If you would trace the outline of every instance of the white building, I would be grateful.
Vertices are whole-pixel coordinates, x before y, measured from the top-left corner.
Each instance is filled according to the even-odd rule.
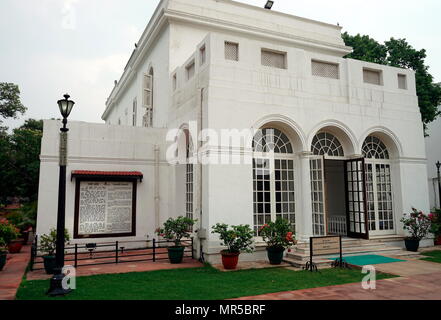
[[[441,118],[439,118],[434,122],[428,125],[429,137],[426,138],[426,147],[428,163],[429,192],[430,200],[430,208],[439,208],[441,207],[439,195],[438,179],[436,163],[439,161],[441,162]]]
[[[117,171],[143,173],[143,180],[137,184],[134,218],[126,224],[133,232],[109,230],[111,234],[81,226],[75,241],[87,241],[98,236],[100,241],[153,239],[155,229],[169,217],[187,214],[198,220],[197,243],[208,261],[215,261],[221,248],[217,236],[211,233],[211,226],[219,222],[230,224],[248,224],[258,230],[263,224],[280,216],[294,222],[298,239],[305,242],[313,235],[341,234],[353,238],[397,238],[405,235],[399,219],[414,206],[427,212],[429,207],[425,145],[413,71],[342,58],[352,50],[345,46],[341,36],[341,27],[226,0],[163,0],[159,5],[143,34],[120,79],[108,99],[103,117],[107,125],[72,123],[69,138],[69,176],[67,204],[67,226],[72,233],[78,228],[74,214],[83,203],[74,196],[88,189],[75,180],[86,180],[93,174],[98,180]],[[58,126],[56,122],[46,121],[42,149],[38,233],[42,234],[55,224],[56,213]],[[178,155],[185,160],[187,147],[193,154],[212,159],[233,156],[254,159],[236,164],[172,164],[167,161],[167,151],[173,141],[165,142],[169,131],[177,128],[184,130],[177,142],[183,147]],[[234,146],[212,138],[199,141],[194,124],[200,129],[211,129],[211,138],[225,130],[262,130],[263,135]],[[74,172],[79,170],[101,171],[96,173]]]

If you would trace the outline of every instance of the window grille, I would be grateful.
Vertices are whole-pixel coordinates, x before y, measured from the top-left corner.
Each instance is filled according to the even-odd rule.
[[[382,85],[382,81],[381,79],[382,75],[381,71],[365,69],[363,69],[363,74],[364,82],[367,83],[377,85]]]
[[[187,75],[187,80],[189,80],[194,77],[195,71],[195,62],[193,61],[186,67]]]
[[[312,151],[314,155],[321,156],[328,155],[326,156],[340,157],[344,157],[344,151],[342,146],[339,140],[333,135],[327,132],[323,132],[316,135],[313,140],[312,147]]]
[[[399,89],[407,89],[407,79],[406,75],[400,74],[398,74],[398,85]]]
[[[263,129],[258,132],[254,138],[253,143],[253,148],[254,152],[267,153],[274,151],[274,153],[285,154],[293,153],[293,148],[291,143],[288,137],[284,133],[277,129],[269,128],[271,129]]]
[[[373,136],[369,136],[365,141],[363,145],[363,156],[369,159],[382,159],[386,160],[389,159],[389,153],[387,148],[383,142],[378,138]]]
[[[339,79],[339,65],[334,63],[323,62],[317,61],[312,61],[312,75],[322,77],[330,78],[335,79]]]
[[[271,50],[265,50],[263,49],[261,53],[261,62],[263,66],[265,66],[282,69],[286,69],[286,53],[270,51]]]
[[[226,60],[239,61],[239,46],[237,43],[229,42],[225,42],[225,58]]]

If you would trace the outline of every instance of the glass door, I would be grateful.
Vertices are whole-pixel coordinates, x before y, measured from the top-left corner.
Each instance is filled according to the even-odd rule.
[[[345,161],[346,190],[347,198],[347,212],[348,234],[349,237],[354,238],[369,239],[367,206],[365,186],[365,160],[364,159],[357,159]]]
[[[310,163],[311,196],[312,202],[312,212],[313,228],[313,232],[315,236],[325,236],[327,232],[326,227],[326,207],[324,189],[325,191],[324,182],[324,158],[325,157],[321,156],[311,158]]]

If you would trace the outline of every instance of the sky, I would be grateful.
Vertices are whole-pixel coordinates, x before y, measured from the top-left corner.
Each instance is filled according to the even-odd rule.
[[[0,82],[11,82],[20,85],[22,103],[29,109],[19,120],[8,120],[4,123],[12,128],[20,125],[27,118],[43,119],[60,118],[56,102],[66,93],[70,94],[76,105],[69,120],[93,122],[102,122],[101,116],[105,108],[105,102],[113,87],[113,81],[119,79],[136,43],[139,39],[160,0],[0,0]],[[418,49],[425,48],[428,56],[426,61],[436,82],[441,82],[441,0],[372,0],[368,1],[346,0],[310,0],[306,1],[292,0],[275,0],[273,10],[334,24],[338,23],[351,34],[366,34],[381,42],[391,37],[407,39],[411,45]],[[242,2],[263,7],[267,0],[239,0]]]

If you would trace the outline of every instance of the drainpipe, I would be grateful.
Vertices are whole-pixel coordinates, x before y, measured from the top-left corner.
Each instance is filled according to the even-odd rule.
[[[199,168],[199,210],[200,214],[199,223],[199,230],[198,234],[199,242],[199,260],[204,263],[203,250],[202,241],[206,239],[207,230],[203,231],[203,214],[202,207],[203,203],[202,199],[203,189],[203,171],[202,162],[198,164]],[[203,129],[203,104],[204,88],[200,88],[200,100],[199,121],[199,125],[198,127],[201,132]],[[201,139],[197,139],[198,151],[198,159],[200,158],[200,154],[202,147],[202,141],[198,141]]]
[[[159,153],[160,149],[158,145],[154,145],[155,163],[155,182],[154,187],[155,213],[155,217],[156,229],[159,228],[160,224],[160,199],[159,180],[159,175],[160,177],[159,170],[159,158],[160,154]]]

